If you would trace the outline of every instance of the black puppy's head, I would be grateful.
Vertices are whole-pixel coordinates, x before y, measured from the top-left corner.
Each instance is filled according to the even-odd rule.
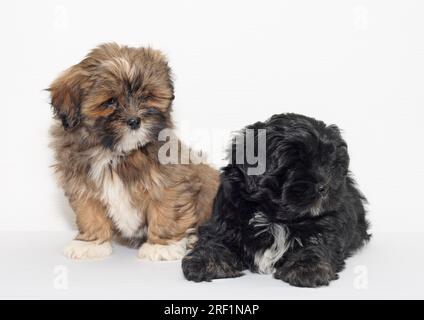
[[[288,212],[301,215],[319,215],[322,211],[331,210],[333,205],[339,202],[339,196],[348,173],[349,159],[346,142],[341,138],[339,129],[335,126],[326,126],[323,122],[319,122],[312,119],[303,118],[293,123],[286,128],[285,138],[281,142],[284,147],[279,155],[285,159],[281,162],[283,166],[280,177],[281,195],[282,202]]]
[[[324,123],[308,117],[294,114],[283,114],[274,116],[265,123],[258,123],[247,128],[266,129],[266,171],[263,175],[243,177],[249,182],[244,185],[249,187],[248,196],[261,206],[270,208],[268,213],[284,220],[288,220],[300,218],[307,216],[317,216],[326,211],[331,210],[340,201],[345,185],[345,181],[348,175],[349,159],[346,142],[342,139],[339,128],[333,125],[328,126]]]

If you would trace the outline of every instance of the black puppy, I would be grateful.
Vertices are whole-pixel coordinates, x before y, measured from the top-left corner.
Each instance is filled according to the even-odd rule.
[[[221,183],[215,200],[213,214],[209,222],[198,230],[198,242],[182,261],[183,273],[188,280],[199,281],[240,276],[245,268],[258,273],[273,273],[275,277],[295,286],[310,287],[328,285],[330,281],[338,278],[337,273],[343,269],[346,259],[365,243],[370,237],[364,207],[365,198],[357,188],[349,172],[349,158],[346,142],[342,139],[339,128],[305,116],[293,114],[275,115],[265,122],[259,122],[245,128],[240,134],[245,137],[248,129],[266,129],[266,172],[260,175],[248,175],[248,163],[237,164],[237,152],[246,152],[246,145],[235,141],[231,147],[231,162],[222,172]],[[255,150],[258,150],[257,137],[255,132]]]

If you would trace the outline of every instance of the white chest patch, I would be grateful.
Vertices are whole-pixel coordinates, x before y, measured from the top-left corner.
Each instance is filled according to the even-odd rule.
[[[113,168],[116,163],[114,159],[110,156],[102,154],[99,155],[92,164],[90,175],[99,187],[101,199],[107,207],[107,213],[124,237],[129,238],[142,235],[143,231],[141,227],[143,222],[139,211],[132,205],[130,195],[124,184],[118,175],[115,173]]]
[[[273,272],[275,263],[280,259],[291,245],[291,244],[288,240],[288,231],[286,226],[274,223],[269,222],[266,216],[261,212],[257,212],[254,216],[249,222],[250,225],[253,225],[254,229],[258,229],[254,236],[256,237],[265,232],[270,232],[274,240],[271,246],[267,249],[256,252],[254,259],[254,263],[257,267],[259,273],[266,274]]]

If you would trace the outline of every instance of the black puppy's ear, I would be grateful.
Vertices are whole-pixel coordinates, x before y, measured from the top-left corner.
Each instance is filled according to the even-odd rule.
[[[54,110],[55,116],[61,120],[64,128],[70,130],[76,127],[80,122],[81,118],[80,111],[80,107],[85,90],[88,84],[89,74],[81,65],[75,65],[64,72],[55,80],[47,90],[50,91],[51,100],[51,104]]]

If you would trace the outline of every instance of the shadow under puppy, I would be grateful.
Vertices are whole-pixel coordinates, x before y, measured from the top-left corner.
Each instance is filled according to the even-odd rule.
[[[73,259],[100,258],[108,255],[112,252],[111,241],[113,236],[131,246],[140,246],[139,258],[151,260],[170,260],[182,258],[186,252],[190,230],[209,217],[219,181],[218,172],[207,165],[179,161],[175,164],[162,164],[159,158],[160,148],[166,143],[158,139],[159,131],[173,127],[170,114],[174,93],[171,71],[164,56],[159,51],[148,48],[133,48],[112,43],[102,45],[94,49],[79,63],[68,69],[53,82],[49,89],[56,120],[51,129],[52,143],[56,161],[54,167],[63,188],[75,213],[79,234],[64,250],[66,256]]]
[[[343,269],[346,259],[365,243],[370,237],[364,207],[365,198],[357,188],[349,170],[349,158],[346,144],[336,126],[328,126],[320,121],[297,114],[275,115],[265,122],[259,122],[247,127],[240,133],[245,139],[249,130],[254,129],[254,147],[258,150],[258,129],[266,129],[266,171],[260,175],[247,175],[249,166],[246,162],[236,163],[238,153],[245,153],[249,143],[240,143],[241,139],[231,145],[231,163],[223,169],[211,220],[198,229],[198,242],[182,261],[183,273],[188,280],[199,282],[218,278],[239,277],[244,269],[260,273],[273,273],[274,277],[295,286],[310,287],[328,285],[330,281],[338,278],[337,273]]]

